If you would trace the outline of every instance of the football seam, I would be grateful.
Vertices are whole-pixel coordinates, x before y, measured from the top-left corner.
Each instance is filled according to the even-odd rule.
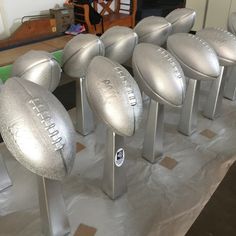
[[[171,28],[171,24],[172,23],[168,22],[169,23],[161,27],[155,29],[151,31],[146,32],[148,33],[145,32],[145,34],[143,34],[139,36],[139,35],[136,31],[136,30],[134,31],[138,34],[139,38],[146,37],[149,35],[158,31],[161,31],[166,29]]]
[[[160,95],[153,91],[153,90],[150,86],[146,81],[147,80],[143,79],[144,77],[137,66],[135,62],[134,60],[134,65],[137,71],[142,79],[142,81],[145,85],[145,86],[148,88],[144,90],[148,90],[150,91],[161,100],[170,105],[171,106],[177,107],[181,107],[183,105],[177,105],[170,102],[165,98],[160,96]],[[182,95],[183,97],[183,94]]]
[[[46,59],[42,60],[39,62],[35,62],[37,63],[32,64],[26,68],[25,67],[25,71],[24,69],[20,74],[12,74],[12,76],[15,76],[20,77],[24,75],[24,74],[36,66],[41,65],[39,64],[44,64],[46,62],[51,61],[51,58]]]
[[[125,135],[120,132],[115,128],[107,121],[102,117],[103,116],[99,114],[101,113],[97,111],[96,106],[93,105],[93,102],[90,102],[89,96],[90,98],[90,92],[88,88],[87,81],[88,81],[86,78],[86,92],[88,99],[89,104],[93,109],[94,112],[100,120],[102,120],[105,124],[106,125],[110,128],[116,133],[122,136],[127,136]],[[120,67],[120,64],[119,64],[105,57],[101,56],[99,57],[102,57],[104,61],[105,60],[111,64],[111,65],[116,67],[117,65],[118,64]],[[130,106],[128,107],[132,107],[133,110],[134,108],[134,106],[132,106],[129,104]],[[134,131],[133,132],[134,134]]]
[[[222,54],[218,47],[213,43],[211,42],[207,42],[210,40],[205,38],[204,39],[204,35],[202,38],[212,47],[217,55],[218,59],[225,62],[233,64],[236,63],[236,60],[233,60],[228,58],[222,57],[223,56],[219,54]],[[200,35],[199,37],[201,37],[201,34]]]
[[[99,39],[94,39],[93,41],[88,44],[85,44],[87,45],[80,48],[78,48],[80,49],[76,51],[69,56],[65,62],[64,60],[63,67],[65,67],[68,62],[77,54],[82,50],[86,49],[87,48],[93,44],[95,44],[95,42],[98,42],[102,40]],[[99,50],[100,52],[100,49]]]
[[[183,14],[179,19],[178,17],[175,21],[171,22],[166,19],[168,18],[164,18],[173,25],[174,24],[180,20],[182,20],[192,15],[193,14],[195,13],[192,12],[188,14],[183,16]]]
[[[108,128],[113,129],[111,130],[118,134],[122,136],[125,136],[121,133],[117,131],[119,130],[114,129],[114,128],[109,122],[104,119],[102,115],[99,114],[101,113],[97,111],[96,106],[93,105],[93,102],[90,102],[90,99],[88,99],[89,104],[92,108],[93,112],[95,113],[98,118],[104,122],[107,127],[108,125]],[[91,97],[90,94],[89,89],[86,89],[87,97]],[[87,86],[86,86],[87,88],[89,87]]]
[[[168,49],[172,55],[176,58],[177,61],[180,61],[180,65],[181,63],[185,65],[184,66],[188,67],[187,68],[196,72],[201,76],[205,77],[207,78],[205,79],[210,78],[214,79],[218,77],[214,77],[210,75],[206,75],[190,66],[189,66],[181,59],[177,56],[176,55],[173,51],[172,49],[168,48]]]
[[[134,39],[134,44],[137,40],[135,39],[138,37],[133,35],[131,36],[130,34],[128,39],[127,36],[123,36],[120,38],[119,39],[118,43],[121,43],[119,42],[125,39],[130,40],[130,39]],[[117,41],[113,42],[110,44],[106,46],[105,45],[104,43],[105,49],[106,52],[106,48],[107,49],[115,45],[116,43],[117,45]],[[135,43],[134,46],[136,45]]]
[[[15,80],[18,84],[20,86],[24,89],[22,90],[26,90],[24,91],[31,97],[32,101],[34,98],[29,90],[22,85],[18,80]],[[62,149],[57,150],[53,149],[56,151],[58,151]],[[60,156],[62,157],[63,160],[64,158],[64,156]],[[52,145],[54,144],[52,143],[51,143]],[[50,137],[49,134],[48,136]],[[48,132],[47,133],[48,135]]]

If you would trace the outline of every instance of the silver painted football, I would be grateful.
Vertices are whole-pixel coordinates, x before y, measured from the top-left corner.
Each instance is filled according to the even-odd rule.
[[[143,42],[147,43],[151,43],[157,45],[162,46],[166,41],[171,32],[172,28],[170,23],[162,17],[155,16],[151,16],[143,19],[135,26],[134,31],[138,34],[139,42],[139,43]]]
[[[14,77],[19,77],[33,82],[42,86],[50,91],[54,91],[58,85],[60,81],[61,75],[61,68],[59,64],[53,56],[53,55],[47,52],[44,51],[40,51],[32,50],[19,57],[15,60],[13,64],[11,76]]]
[[[236,35],[236,12],[232,12],[229,17],[228,20],[228,31],[235,35]]]
[[[236,37],[231,33],[221,28],[215,28],[211,27],[213,28],[206,28],[197,32],[197,35],[203,39],[211,45],[211,46],[216,52],[218,56],[221,65],[224,66],[228,66],[232,65],[236,63]]]
[[[178,8],[169,13],[165,18],[166,20],[172,24],[172,34],[177,33],[186,33],[190,32],[195,22],[196,14],[196,13],[193,9],[185,8]]]
[[[88,68],[86,79],[86,90],[89,103],[92,109],[102,121],[110,127],[116,133],[123,136],[132,136],[138,128],[140,124],[142,113],[142,100],[139,88],[136,82],[126,69],[116,62],[114,62],[107,58],[100,56],[98,56],[93,59]]]
[[[7,80],[1,91],[0,98],[0,132],[7,147],[14,157],[25,167],[36,174],[50,179],[61,180],[69,174],[72,168],[75,156],[75,131],[71,120],[67,112],[61,103],[56,98],[53,94],[44,88],[32,82],[16,77],[14,77]]]
[[[125,63],[129,59],[132,57],[133,51],[138,42],[138,37],[136,33],[131,29],[127,27],[121,26],[115,26],[108,29],[108,30],[104,32],[100,39],[101,39],[105,47],[105,56],[112,60],[117,62],[121,64]]]
[[[164,49],[156,45],[144,43],[141,43],[135,48],[132,60],[132,65],[134,76],[140,87],[146,94],[154,100],[164,104],[167,104],[176,107],[181,107],[183,103],[185,95],[186,88],[186,84],[185,77],[181,68],[179,64],[173,56],[168,52]]]
[[[214,51],[209,44],[199,37],[191,34],[183,33],[179,33],[172,35],[168,38],[167,43],[167,48],[170,53],[178,60],[186,76],[193,79],[202,80],[213,79],[219,76],[220,70],[219,62],[217,55]]]
[[[63,71],[69,76],[75,78],[80,78],[85,76],[87,68],[92,59],[96,56],[101,55],[103,56],[105,54],[105,50],[104,46],[102,42],[97,36],[90,34],[78,34],[80,35],[76,36],[67,43],[63,51],[62,58],[62,63]]]

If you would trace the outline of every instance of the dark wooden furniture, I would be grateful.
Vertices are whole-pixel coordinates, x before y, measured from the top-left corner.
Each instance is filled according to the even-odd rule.
[[[93,2],[93,6],[95,10],[100,12],[101,16],[103,17],[103,21],[104,31],[113,26],[117,25],[121,26],[125,26],[133,28],[135,25],[135,19],[137,8],[137,0],[132,0],[128,3],[124,2],[121,0],[115,0],[114,6],[113,10],[112,7],[113,1],[95,1]],[[86,4],[78,4],[74,3],[75,21],[77,23],[85,24],[86,29],[89,33],[100,34],[102,33],[102,23],[96,24],[98,25],[92,25],[89,19],[89,6]]]

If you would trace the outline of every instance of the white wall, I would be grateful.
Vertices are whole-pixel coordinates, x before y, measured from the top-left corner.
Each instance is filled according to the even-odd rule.
[[[213,26],[221,27],[226,29],[227,27],[228,16],[230,11],[231,5],[231,3],[235,1],[236,0],[209,0],[208,10],[206,20],[206,27],[215,27]]]
[[[3,36],[4,34],[4,30],[5,32],[4,27],[1,14],[0,15],[0,38],[2,34]]]
[[[202,28],[205,14],[206,6],[207,1],[205,0],[187,0],[186,2],[186,6],[187,8],[191,8],[195,10],[196,12],[196,18],[195,23],[193,29],[194,30],[196,31]]]
[[[0,39],[10,35],[20,24],[21,20],[22,17],[28,15],[33,15],[42,14],[46,12],[51,8],[55,7],[56,3],[62,6],[65,0],[38,0],[40,1],[32,0],[0,0]]]
[[[190,8],[192,8],[196,10],[197,14],[195,25],[194,24],[193,30],[198,30],[204,27],[204,18],[205,14],[204,14],[206,11],[206,16],[205,27],[221,27],[226,29],[227,27],[227,23],[229,14],[236,11],[236,0],[187,0],[186,2],[186,6]],[[206,8],[207,4],[209,6]]]

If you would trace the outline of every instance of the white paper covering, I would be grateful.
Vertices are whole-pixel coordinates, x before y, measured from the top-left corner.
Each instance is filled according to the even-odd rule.
[[[181,236],[185,234],[201,211],[235,160],[236,146],[236,102],[224,100],[222,116],[214,121],[207,120],[199,114],[198,132],[191,137],[184,136],[176,131],[179,115],[178,110],[167,108],[165,115],[166,124],[165,129],[164,149],[166,155],[176,160],[178,164],[172,171],[158,164],[152,165],[141,158],[141,153],[143,138],[143,127],[133,137],[125,139],[126,147],[126,165],[128,184],[128,193],[116,201],[110,200],[100,189],[103,170],[103,160],[105,148],[105,128],[104,124],[98,124],[95,133],[84,137],[78,135],[77,140],[88,148],[81,151],[76,159],[72,174],[68,179],[63,182],[63,190],[72,232],[73,234],[81,222],[97,229],[96,236]],[[37,236],[41,234],[37,192],[37,184],[35,176],[14,160],[3,145],[0,146],[0,151],[6,162],[14,186],[0,194],[0,236]],[[215,138],[209,139],[199,134],[203,129],[209,129],[218,134]],[[200,111],[203,105],[207,91],[203,90],[201,96]],[[201,88],[206,89],[208,85],[205,81]],[[146,100],[144,118],[147,114],[147,104]],[[74,117],[74,110],[70,112]]]

